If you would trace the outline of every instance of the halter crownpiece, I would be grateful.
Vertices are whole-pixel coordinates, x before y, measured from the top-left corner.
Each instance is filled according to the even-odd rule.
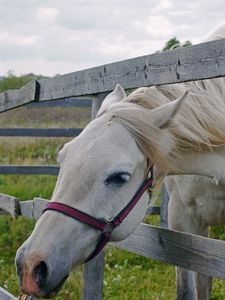
[[[143,181],[143,182],[134,195],[125,207],[111,220],[104,220],[98,219],[84,212],[65,204],[57,202],[49,202],[46,207],[43,211],[43,213],[50,210],[58,212],[77,220],[90,226],[96,229],[101,231],[101,235],[99,240],[94,251],[88,257],[85,262],[90,260],[99,254],[110,239],[112,233],[115,228],[119,226],[135,206],[145,191],[151,188],[153,183],[153,167],[150,168],[151,176]]]

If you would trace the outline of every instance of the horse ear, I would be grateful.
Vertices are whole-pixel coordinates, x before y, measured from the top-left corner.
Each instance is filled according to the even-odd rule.
[[[119,84],[117,84],[115,88],[111,93],[107,95],[102,104],[98,113],[98,116],[102,114],[106,111],[108,110],[111,105],[121,101],[122,100],[126,97],[126,95],[125,91],[121,85]]]
[[[155,109],[150,112],[151,122],[157,127],[162,129],[168,127],[171,121],[176,114],[179,110],[182,105],[183,102],[186,98],[188,94],[187,90],[181,97],[164,105],[160,106],[160,107]]]

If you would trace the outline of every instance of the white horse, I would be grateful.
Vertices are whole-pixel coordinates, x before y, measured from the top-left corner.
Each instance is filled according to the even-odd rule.
[[[155,177],[163,178],[168,175],[179,175],[183,174],[202,175],[210,177],[209,181],[215,191],[212,198],[216,199],[224,198],[225,170],[225,134],[224,130],[225,120],[225,91],[224,78],[200,82],[166,86],[162,87],[140,88],[126,98],[123,88],[119,86],[110,94],[105,99],[96,119],[90,123],[78,137],[65,145],[59,154],[60,171],[49,209],[42,216],[37,223],[32,234],[17,252],[16,261],[22,292],[39,297],[49,297],[55,295],[73,267],[78,264],[87,260],[97,248],[101,248],[100,235],[106,242],[108,232],[111,240],[116,241],[123,239],[130,235],[144,218],[148,203],[148,195],[138,188],[148,172],[150,166],[155,165]],[[192,191],[198,179],[205,188],[205,179],[190,176],[190,181],[185,184],[186,200],[183,200],[184,193],[180,188],[180,180],[185,180],[180,176],[175,177],[166,181],[171,192],[170,213],[170,226],[195,233],[201,224],[200,220],[205,219],[206,226],[212,222],[212,218],[207,217],[208,211],[201,197],[189,198],[188,189]],[[120,225],[108,222],[127,210],[127,206],[134,194],[141,197]],[[179,218],[180,207],[189,208],[184,214],[188,219],[186,228],[182,228]],[[176,224],[172,217],[172,209],[176,215]],[[74,213],[79,220],[68,217]],[[223,214],[221,209],[220,221],[223,222]],[[194,206],[200,209],[199,213],[195,212]],[[104,223],[103,234],[99,232]],[[222,209],[224,202],[220,201]],[[200,230],[199,234],[206,234]],[[193,207],[194,213],[190,214]],[[105,227],[109,224],[111,228]],[[57,204],[60,209],[56,209]]]
[[[192,176],[170,176],[166,178],[165,182],[170,195],[170,200],[168,210],[168,214],[169,228],[176,230],[187,232],[204,236],[208,236],[208,232],[209,226],[224,225],[225,223],[225,186],[223,182],[218,183],[218,182],[207,177]],[[208,300],[211,291],[212,281],[210,277],[202,274],[193,272],[177,267],[176,270],[177,290],[176,292],[177,300]],[[225,26],[222,26],[206,39],[206,41],[210,41],[225,38]],[[219,82],[216,80],[212,80],[213,84],[219,88],[224,90],[223,82]],[[224,91],[220,94],[224,96]]]

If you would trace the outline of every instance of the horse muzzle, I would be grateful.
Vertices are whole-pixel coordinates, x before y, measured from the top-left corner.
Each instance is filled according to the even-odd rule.
[[[28,254],[23,246],[17,251],[16,260],[16,266],[17,272],[19,279],[20,284],[20,288],[23,293],[27,295],[31,295],[35,297],[39,297],[50,298],[55,297],[63,285],[68,276],[68,273],[62,272],[59,269],[59,272],[51,272],[52,268],[51,263],[43,259],[44,258],[40,255],[33,253]]]

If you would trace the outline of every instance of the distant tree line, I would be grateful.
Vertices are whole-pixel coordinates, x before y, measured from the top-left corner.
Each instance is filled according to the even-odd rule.
[[[17,76],[11,71],[9,71],[7,75],[7,76],[2,77],[0,81],[0,92],[2,92],[11,89],[16,89],[20,88],[29,82],[33,80],[44,78],[44,76],[32,74],[33,73],[23,75],[21,76]]]

